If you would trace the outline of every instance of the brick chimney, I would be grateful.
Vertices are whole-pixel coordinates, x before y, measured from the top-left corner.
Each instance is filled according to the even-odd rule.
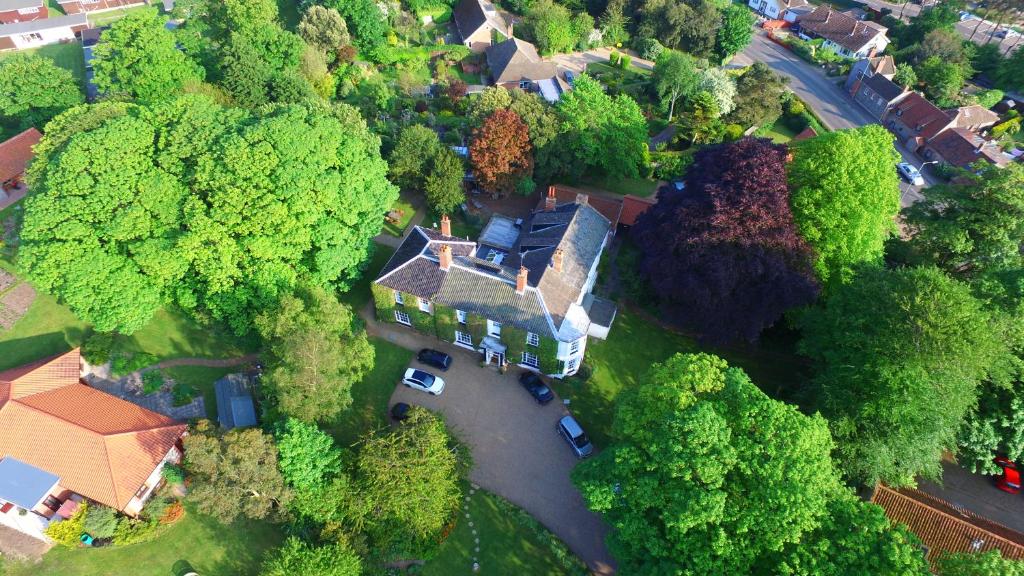
[[[516,293],[521,295],[524,294],[527,283],[528,269],[522,265],[516,278]]]
[[[555,211],[557,204],[557,199],[555,193],[555,186],[549,186],[547,197],[545,198],[545,202],[544,211]]]
[[[579,193],[576,196],[576,203],[580,205],[587,205],[589,201],[589,198],[587,194]]]
[[[444,244],[440,247],[439,254],[439,259],[440,269],[447,271],[452,263],[452,251],[450,245]]]
[[[443,236],[447,237],[451,237],[451,224],[449,216],[445,213],[441,218],[440,227],[440,231]]]
[[[561,272],[563,267],[563,252],[561,248],[556,248],[552,256],[551,261],[551,266],[556,272]]]

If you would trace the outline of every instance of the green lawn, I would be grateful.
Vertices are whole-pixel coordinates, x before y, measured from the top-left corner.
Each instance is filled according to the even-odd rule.
[[[452,235],[456,237],[463,238],[468,237],[472,239],[477,238],[485,223],[481,218],[475,217],[477,221],[473,221],[466,217],[460,209],[456,214],[450,215],[451,223]],[[440,215],[428,210],[421,225],[427,227],[433,227],[435,223],[440,225]]]
[[[646,81],[653,73],[649,70],[639,68],[631,64],[626,70],[606,62],[595,62],[587,65],[586,71],[590,75],[599,79],[607,75],[615,76],[621,79],[623,83],[640,82]]]
[[[52,59],[57,66],[70,70],[79,84],[83,84],[85,72],[82,47],[80,41],[61,44],[54,44],[33,49],[16,51],[0,52],[0,59],[15,54],[35,54]]]
[[[401,197],[395,201],[389,211],[397,211],[401,212],[401,216],[397,224],[385,221],[383,231],[393,236],[401,237],[418,209],[408,200],[403,197]]]
[[[116,349],[122,352],[145,352],[155,355],[161,360],[180,357],[233,358],[257,351],[259,347],[258,339],[254,336],[238,338],[225,327],[218,325],[204,327],[189,317],[186,313],[175,308],[166,308],[158,311],[147,325],[130,336],[123,336],[119,338]]]
[[[452,8],[447,5],[430,7],[417,11],[416,14],[421,23],[424,16],[431,16],[434,24],[439,25],[447,23],[451,19],[452,13]]]
[[[92,14],[88,15],[88,20],[93,27],[98,27],[107,25],[129,14],[153,9],[153,7],[143,5],[113,10],[96,14]],[[157,9],[162,12],[162,7]]]
[[[479,490],[470,497],[468,512],[474,525],[470,527],[463,511],[453,532],[442,545],[437,556],[427,562],[422,571],[423,576],[453,576],[473,574],[473,557],[480,563],[479,574],[499,576],[550,576],[581,573],[566,569],[553,553],[546,540],[550,535],[524,512],[484,491]],[[480,549],[479,553],[474,551],[478,545]],[[476,536],[471,532],[474,528],[477,532]],[[479,545],[474,541],[479,537]]]
[[[784,120],[781,118],[771,126],[758,131],[758,135],[770,138],[776,143],[787,143],[798,134],[788,126]]]
[[[349,446],[356,442],[362,434],[387,424],[388,401],[395,387],[412,358],[412,352],[383,340],[371,338],[370,341],[376,351],[374,368],[361,382],[353,386],[352,391],[353,403],[351,409],[343,413],[338,422],[325,427],[336,439],[341,446]]]
[[[179,383],[188,385],[194,390],[202,395],[206,411],[206,416],[211,419],[217,419],[217,405],[213,383],[227,374],[239,371],[245,368],[244,366],[225,368],[217,368],[198,366],[181,366],[162,370],[163,374]]]
[[[657,181],[653,180],[638,178],[626,178],[621,180],[585,178],[582,183],[611,192],[623,195],[630,194],[641,197],[647,197],[653,195],[657,189]]]
[[[210,517],[191,512],[155,540],[139,544],[117,547],[68,549],[56,547],[46,554],[40,563],[22,566],[10,566],[7,576],[180,576],[187,563],[196,572],[205,576],[255,576],[265,552],[279,544],[283,537],[278,528],[265,522],[247,521],[225,526]]]

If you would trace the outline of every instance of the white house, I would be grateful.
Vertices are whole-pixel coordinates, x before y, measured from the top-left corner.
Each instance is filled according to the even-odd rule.
[[[836,11],[826,6],[820,6],[809,13],[799,17],[796,28],[803,39],[824,38],[823,46],[831,49],[841,56],[855,59],[870,58],[882,53],[890,42],[887,36],[887,28],[871,21],[861,21],[846,13]]]
[[[758,13],[763,15],[770,19],[784,19],[793,23],[796,18],[795,13],[790,14],[794,10],[808,5],[807,0],[748,0],[748,5]]]
[[[77,32],[89,28],[87,14],[82,13],[72,15],[0,25],[0,51],[29,49],[56,43],[75,40]]]

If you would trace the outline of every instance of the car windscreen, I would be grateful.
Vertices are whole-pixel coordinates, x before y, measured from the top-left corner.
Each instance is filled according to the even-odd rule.
[[[589,444],[589,439],[585,433],[582,433],[573,440],[575,444],[578,448],[582,448]]]
[[[431,387],[434,382],[434,376],[428,373],[421,371],[416,370],[413,374],[413,378],[421,383],[427,387]]]

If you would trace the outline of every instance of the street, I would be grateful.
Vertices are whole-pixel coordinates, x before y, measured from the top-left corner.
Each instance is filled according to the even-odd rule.
[[[756,61],[763,62],[782,76],[789,78],[789,86],[816,114],[825,126],[831,129],[845,129],[878,123],[840,87],[841,78],[830,78],[821,70],[805,62],[788,50],[770,40],[758,29],[750,45],[732,61],[731,65],[746,66]],[[914,186],[900,179],[901,205],[905,207],[922,199],[921,187]],[[923,161],[907,150],[899,142],[893,142],[905,161],[919,168]],[[937,181],[927,172],[922,170],[927,185],[932,185]]]
[[[978,515],[1020,532],[1024,532],[1024,496],[1010,494],[997,489],[994,485],[992,477],[979,474],[973,474],[954,463],[943,462],[943,476],[941,485],[925,481],[919,483],[918,489]]]

